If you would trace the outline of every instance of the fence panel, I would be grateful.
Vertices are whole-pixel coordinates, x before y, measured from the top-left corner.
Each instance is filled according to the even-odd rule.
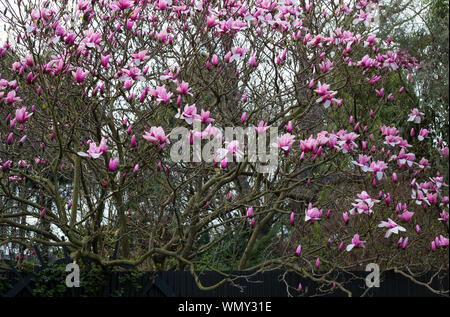
[[[319,289],[319,283],[300,277],[292,272],[274,271],[252,274],[252,272],[228,272],[238,276],[251,276],[247,278],[241,277],[231,283],[226,283],[212,290],[206,291],[199,289],[189,271],[170,271],[166,272],[141,272],[137,278],[135,272],[111,272],[107,274],[100,291],[94,296],[125,296],[177,297],[288,297],[288,288],[291,295],[296,296],[301,295],[296,289],[301,282],[304,296],[347,296],[339,288],[330,293],[325,289]],[[352,292],[352,296],[360,296],[366,292],[364,296],[374,296],[389,297],[404,296],[413,297],[438,296],[425,287],[416,283],[405,277],[392,271],[388,271],[381,274],[379,288],[374,287],[368,291],[364,281],[367,272],[340,273],[336,281],[347,281],[345,287]],[[0,272],[0,296],[5,297],[17,296],[22,297],[27,297],[35,295],[33,290],[36,286],[36,277],[40,272],[25,273],[12,270]],[[202,286],[212,286],[221,280],[221,275],[214,271],[198,272]],[[85,296],[86,290],[81,282],[80,288],[68,288],[62,296]],[[442,285],[437,281],[431,284],[433,288],[446,290],[448,297],[449,281],[448,275],[441,281]],[[54,287],[66,281],[54,280],[48,280],[48,287]],[[421,277],[420,281],[428,281],[432,275],[432,271]],[[359,278],[354,279],[352,275]]]

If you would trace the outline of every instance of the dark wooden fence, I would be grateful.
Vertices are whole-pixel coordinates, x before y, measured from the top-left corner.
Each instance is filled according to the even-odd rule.
[[[256,274],[248,278],[240,278],[234,281],[234,285],[229,283],[222,285],[214,290],[204,291],[199,289],[190,273],[186,271],[150,272],[141,273],[137,277],[130,272],[111,272],[106,275],[98,292],[88,296],[124,296],[177,297],[288,297],[288,288],[291,295],[296,296],[302,295],[295,289],[302,282],[302,293],[306,296],[318,295],[327,296],[347,296],[344,292],[338,289],[333,292],[328,292],[330,288],[324,289],[317,283],[300,277],[292,272],[272,271]],[[372,287],[364,296],[372,296],[392,297],[401,296],[413,297],[438,296],[425,287],[413,282],[409,279],[393,272],[389,271],[381,275],[380,288]],[[24,274],[19,272],[10,271],[0,274],[3,281],[12,287],[4,289],[1,296],[6,297],[26,297],[36,295],[34,289],[34,279],[37,273]],[[367,289],[364,280],[367,272],[352,272],[362,279],[358,279],[348,274],[340,274],[338,281],[348,281],[344,286],[352,292],[352,296],[361,296]],[[204,286],[210,286],[220,281],[221,277],[217,272],[206,271],[200,274],[200,280]],[[81,279],[80,287],[67,288],[64,293],[55,296],[87,296],[85,286],[83,282],[83,271],[80,271]],[[46,288],[50,289],[65,282],[65,278],[47,280]],[[436,281],[431,285],[437,289],[448,289],[448,277],[440,282]],[[431,273],[421,277],[421,281],[429,281]],[[251,272],[232,272],[235,274],[245,276]]]
[[[105,272],[87,259],[80,268],[80,287],[66,288],[65,283],[66,274],[64,270],[66,264],[71,262],[64,248],[64,258],[49,264],[44,262],[37,248],[36,250],[40,266],[27,273],[17,271],[12,263],[8,261],[2,264],[8,266],[7,270],[0,271],[0,296],[9,297],[48,296],[42,288],[52,291],[56,289],[61,290],[51,296],[108,296],[173,297],[285,297],[290,295],[295,296],[348,296],[338,288],[331,292],[330,288],[301,277],[292,272],[275,271],[253,274],[249,272],[230,272],[237,276],[243,276],[231,283],[226,283],[215,289],[208,291],[200,290],[190,272],[184,271],[150,272],[115,271]],[[345,283],[345,287],[352,292],[352,296],[397,297],[395,296],[412,297],[438,296],[426,287],[412,281],[406,277],[391,271],[383,272],[380,277],[380,287],[367,289],[365,278],[369,272],[360,271],[348,273],[341,273],[334,277],[336,281]],[[215,272],[207,271],[198,273],[203,286],[212,286],[220,281],[222,276]],[[446,291],[448,297],[449,283],[448,273],[444,278],[434,278],[430,285],[433,289]],[[427,283],[434,274],[430,272],[419,277],[420,281]],[[59,268],[59,274],[51,275],[44,270]],[[302,293],[296,290],[300,282],[302,286]],[[96,287],[92,286],[92,281],[96,282]],[[112,257],[116,256],[116,251]]]

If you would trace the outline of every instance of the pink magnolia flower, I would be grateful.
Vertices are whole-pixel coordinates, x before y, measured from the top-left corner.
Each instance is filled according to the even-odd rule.
[[[445,147],[439,152],[440,156],[445,157],[447,157],[448,159],[449,155],[449,148],[447,147]]]
[[[307,153],[310,152],[316,153],[318,148],[318,143],[316,139],[311,135],[307,140],[300,140],[300,150]]]
[[[401,237],[398,242],[398,247],[402,249],[406,249],[408,242],[408,237],[407,237],[403,240]]]
[[[448,247],[449,245],[449,239],[444,237],[441,234],[440,236],[439,243],[439,247]]]
[[[147,97],[149,90],[149,88],[148,87],[144,87],[144,88],[141,93],[139,100],[140,102],[144,102],[146,97]]]
[[[417,124],[419,124],[424,118],[424,113],[420,112],[419,111],[417,108],[414,108],[410,114],[409,113],[407,122],[413,122]]]
[[[417,164],[420,169],[430,168],[431,166],[431,165],[427,159],[423,157]]]
[[[15,119],[18,121],[16,122],[21,124],[26,122],[33,114],[34,113],[29,113],[25,110],[27,110],[27,107],[26,106],[22,106],[21,108],[16,110],[15,117]]]
[[[305,213],[305,222],[309,221],[312,223],[316,220],[320,220],[322,215],[322,211],[315,207],[313,209],[312,204],[313,203],[309,203],[308,208]]]
[[[89,73],[89,71],[83,72],[84,71],[80,68],[77,68],[76,72],[73,72],[72,70],[72,75],[77,83],[81,83],[84,82],[85,79]]]
[[[266,126],[268,125],[263,122],[265,121],[260,121],[258,127],[255,127],[256,132],[260,134],[263,133],[268,129],[269,129],[269,126]]]
[[[401,249],[403,242],[403,237],[400,237],[397,243],[399,249],[400,247]]]
[[[293,225],[294,223],[294,212],[291,212],[290,219],[290,224]]]
[[[22,100],[21,98],[17,97],[16,96],[16,92],[17,91],[13,90],[9,92],[8,91],[7,97],[3,100],[6,104],[7,103],[13,104],[17,102],[21,102]]]
[[[218,60],[218,56],[215,54],[213,54],[211,61],[211,62],[213,66],[217,66],[219,61]]]
[[[102,154],[107,152],[106,138],[102,138],[100,143],[98,147],[97,147],[96,143],[91,141],[92,140],[88,140],[89,148],[87,152],[88,153],[82,152],[78,152],[77,154],[83,157],[86,157],[96,159],[102,155]]]
[[[393,182],[397,182],[398,178],[397,174],[394,172],[392,175]]]
[[[172,37],[167,31],[167,29],[164,29],[159,32],[156,33],[155,36],[157,40],[163,42],[165,44],[169,44],[172,38]]]
[[[347,244],[346,251],[348,252],[352,250],[354,248],[365,248],[365,245],[366,241],[361,241],[359,238],[359,234],[355,234],[353,238],[352,239],[352,243],[348,245]]]
[[[108,68],[108,64],[110,59],[110,55],[109,54],[105,56],[101,55],[101,64],[104,68]]]
[[[202,108],[200,116],[201,122],[207,124],[205,123],[209,123],[215,121],[215,119],[211,118],[210,117],[210,112],[208,111],[204,111]]]
[[[169,69],[167,69],[165,70],[164,75],[162,75],[160,76],[160,80],[164,80],[163,81],[167,80],[171,80],[176,82],[176,79],[178,75],[180,70],[179,67],[172,66],[169,71]]]
[[[212,127],[210,123],[204,130],[202,133],[202,138],[209,137],[213,136],[211,137],[217,138],[222,136],[222,132],[217,128],[213,126]]]
[[[254,214],[253,207],[251,206],[248,208],[247,215],[249,218],[253,217]]]
[[[18,176],[14,175],[15,176],[10,176],[8,177],[8,181],[11,182],[18,183],[22,178]]]
[[[318,269],[320,264],[320,259],[319,256],[316,260],[315,265],[316,269]]]
[[[382,98],[384,94],[384,88],[382,88],[379,90],[376,89],[376,93],[379,98]]]
[[[389,160],[389,161],[396,160],[399,166],[401,167],[406,164],[410,167],[412,166],[416,157],[414,153],[406,153],[406,152],[405,148],[402,148],[399,153],[398,155],[392,155]]]
[[[239,141],[235,140],[234,140],[230,142],[225,142],[227,145],[227,152],[232,155],[237,157],[241,157],[245,154],[239,149],[240,145]]]
[[[246,114],[247,116],[246,112],[243,112],[240,119],[241,123],[244,123],[246,119]]]
[[[358,162],[353,160],[353,161],[350,162],[358,166],[360,166],[362,171],[365,172],[371,171],[370,167],[369,169],[369,164],[368,164],[371,159],[371,157],[366,155],[361,154],[360,153]]]
[[[229,154],[234,157],[241,158],[243,157],[244,153],[239,149],[240,145],[239,141],[235,140],[234,140],[230,142],[225,142],[226,146],[226,148],[222,148],[217,150],[217,154],[216,161],[221,160]]]
[[[151,143],[158,144],[159,142],[160,148],[164,148],[164,147],[166,143],[170,144],[170,142],[168,138],[165,134],[163,128],[159,126],[160,127],[151,127],[149,132],[144,131],[144,139],[145,139]]]
[[[162,104],[168,103],[171,101],[170,99],[173,94],[167,91],[165,87],[165,85],[161,86],[156,87],[156,89],[150,89],[150,95],[157,98],[156,99],[157,104],[164,103]]]
[[[407,210],[406,209],[403,213],[397,216],[398,218],[406,222],[409,222],[414,214],[414,212],[410,212]]]
[[[407,209],[407,205],[405,202],[402,206],[402,203],[400,202],[398,203],[397,203],[396,207],[396,211],[397,213],[402,211],[406,211]]]
[[[110,6],[110,7],[113,11],[126,10],[132,7],[134,3],[134,0],[119,0],[118,2],[116,1],[111,3]]]
[[[119,162],[119,158],[114,158],[109,161],[109,165],[108,166],[110,171],[115,171],[117,169]]]
[[[258,66],[258,62],[257,62],[255,57],[253,53],[252,52],[250,59],[249,58],[249,63],[252,67],[256,67]]]
[[[178,83],[177,91],[179,94],[184,95],[188,94],[192,95],[192,93],[190,93],[191,88],[189,88],[189,83],[183,81],[180,83]]]
[[[322,85],[319,80],[318,85],[318,87],[313,91],[321,97],[316,100],[317,103],[323,103],[324,107],[327,108],[334,102],[338,102],[338,101],[334,96],[338,93],[335,91],[328,90],[330,86],[326,84]]]
[[[441,234],[440,237],[436,237],[433,242],[432,240],[431,247],[432,251],[436,251],[434,250],[443,247],[448,247],[449,245],[449,239],[444,237]]]
[[[280,137],[277,138],[277,144],[272,144],[275,146],[276,146],[281,149],[287,154],[290,150],[294,142],[295,136],[292,135],[288,133],[287,133],[285,134],[284,134]]]
[[[94,48],[98,48],[100,43],[101,43],[102,37],[102,33],[100,32],[95,32],[95,31],[91,29],[84,31],[85,38],[82,41],[80,47],[79,45],[79,50],[89,49]]]
[[[12,70],[16,71],[17,72],[21,70],[21,69],[23,70],[24,68],[20,62],[14,62],[12,65]]]
[[[374,75],[373,77],[369,79],[370,78],[367,78],[368,82],[371,86],[374,86],[382,77],[383,76],[378,76]]]
[[[348,213],[349,212],[344,212],[343,215],[343,219],[345,224],[347,224],[349,218]]]
[[[24,60],[24,64],[29,67],[33,67],[34,65],[34,63],[33,58],[31,54],[29,54],[25,56]]]
[[[227,166],[227,159],[225,156],[221,162],[221,168],[225,169]]]
[[[3,165],[2,167],[0,164],[0,169],[2,169],[4,171],[8,170],[8,168],[12,165],[12,161],[10,160],[6,161]],[[1,164],[1,160],[0,158],[0,162]]]
[[[353,208],[348,212],[352,215],[359,214],[371,214],[373,213],[372,208],[374,204],[379,202],[381,201],[373,199],[366,193],[368,192],[364,191],[359,194],[357,194],[358,198],[354,201],[358,202],[356,204],[352,203]]]
[[[124,89],[129,90],[133,84],[133,80],[129,79],[127,80],[125,80],[124,85]]]
[[[440,206],[446,206],[448,209],[449,205],[449,196],[445,196],[441,197],[441,202]]]
[[[392,233],[398,234],[399,231],[406,231],[406,229],[404,227],[400,226],[393,221],[389,217],[387,222],[383,221],[377,226],[380,227],[384,227],[388,228],[388,229],[385,236],[387,238],[389,238]]]
[[[363,151],[367,150],[367,141],[362,141],[362,149]]]
[[[440,215],[441,218],[439,218],[437,219],[443,222],[448,222],[449,218],[449,214],[445,212],[447,211],[443,210]]]
[[[326,62],[323,62],[319,65],[320,69],[324,74],[329,72],[330,71],[334,68],[333,66],[333,62],[328,59],[327,60]]]
[[[24,160],[19,160],[18,162],[18,166],[21,168],[25,168],[27,165],[26,161]]]
[[[297,250],[296,248],[296,252],[297,256],[300,256],[302,248],[301,249],[301,245],[298,245]]]
[[[292,122],[293,121],[289,121],[287,125],[285,127],[288,133],[291,133],[293,129]]]
[[[428,204],[429,205],[433,204],[437,204],[437,195],[439,194],[435,193],[434,194],[432,193],[427,193],[426,196],[426,200]]]
[[[193,140],[197,138],[199,139],[203,139],[208,137],[208,136],[207,132],[203,131],[202,132],[195,130],[189,132],[190,138],[190,144],[193,144]]]
[[[419,133],[418,138],[419,141],[423,141],[426,137],[427,138],[430,131],[426,129],[421,129]]]
[[[178,111],[178,112],[175,116],[175,118],[177,118],[185,120],[187,124],[192,124],[194,120],[201,118],[197,113],[197,109],[195,105],[196,104],[189,106],[191,105],[186,104],[184,108],[184,110],[182,114],[179,108]]]
[[[120,74],[120,76],[119,80],[124,81],[131,80],[133,81],[138,80],[142,80],[146,79],[141,75],[141,72],[139,68],[135,67],[131,67],[130,69],[125,69],[121,70],[118,74],[115,75],[119,76]]]
[[[360,136],[359,135],[353,132],[348,133],[344,130],[340,130],[337,134],[340,139],[337,143],[338,145],[338,149],[342,151],[344,154],[349,153],[351,153],[356,147],[357,149],[357,144],[353,141]]]
[[[134,59],[134,63],[138,66],[142,63],[146,61],[148,59],[150,59],[150,56],[146,55],[148,51],[146,50],[144,50],[137,53],[133,53],[132,56]]]
[[[364,43],[364,47],[370,47],[374,45],[378,39],[375,35],[370,35]]]
[[[390,146],[395,147],[395,146],[401,144],[403,140],[400,136],[388,135],[385,137],[385,141],[384,144],[386,144]]]
[[[430,204],[424,194],[422,190],[417,190],[417,191],[413,189],[412,192],[411,198],[414,199],[416,204],[421,206],[423,201],[425,201],[429,206]]]
[[[365,12],[361,9],[360,8],[360,12],[359,16],[352,21],[352,24],[357,24],[362,22],[366,27],[368,27],[372,17],[370,14]]]
[[[399,133],[398,129],[394,127],[380,126],[379,130],[382,135],[385,136],[395,136],[399,134]]]
[[[246,53],[250,50],[249,49],[244,47],[233,47],[231,50],[231,55],[229,59],[229,62],[233,62],[235,60],[240,60],[244,58]]]
[[[383,171],[388,168],[388,165],[383,161],[378,161],[376,162],[372,162],[369,168],[369,169],[373,174],[373,175],[377,177],[378,180],[381,180],[384,174],[384,172]]]

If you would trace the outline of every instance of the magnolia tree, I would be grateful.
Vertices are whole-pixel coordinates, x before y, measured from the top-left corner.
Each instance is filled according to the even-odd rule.
[[[19,266],[38,246],[56,254],[65,245],[72,259],[90,258],[105,268],[127,265],[143,270],[190,270],[201,288],[210,289],[250,272],[281,269],[321,283],[323,292],[339,289],[348,292],[346,282],[338,279],[340,272],[363,270],[372,262],[382,271],[392,269],[435,292],[448,295],[448,287],[435,287],[435,282],[448,274],[448,155],[447,141],[423,125],[424,115],[411,84],[423,64],[395,45],[395,39],[381,39],[372,31],[384,9],[379,1],[319,1],[147,0],[11,1],[2,1],[2,19],[5,25],[4,43],[1,49],[0,110],[1,114],[0,175],[0,222],[2,254],[13,254]],[[196,274],[200,270],[214,270],[223,273],[223,280],[214,285],[203,285]],[[303,294],[301,285],[287,285],[290,294]],[[432,278],[420,279],[422,273],[433,271]],[[111,257],[118,245],[117,259]]]

